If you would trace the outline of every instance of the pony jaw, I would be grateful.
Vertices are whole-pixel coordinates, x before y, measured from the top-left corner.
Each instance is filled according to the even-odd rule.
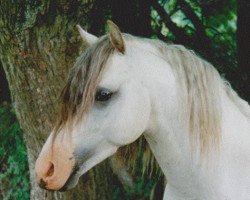
[[[78,160],[76,165],[75,166],[66,182],[63,187],[60,188],[59,191],[63,192],[70,189],[74,188],[77,184],[79,180],[80,176],[81,176],[87,172],[95,166],[107,158],[115,154],[118,148],[116,147],[112,147],[100,152],[93,153],[89,153],[90,156],[88,157],[87,155],[86,160],[82,160],[81,158],[77,159]]]

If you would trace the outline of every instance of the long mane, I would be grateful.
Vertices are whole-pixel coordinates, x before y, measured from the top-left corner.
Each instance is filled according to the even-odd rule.
[[[212,65],[199,57],[193,52],[180,45],[166,45],[159,42],[158,46],[161,50],[164,57],[171,67],[177,79],[178,85],[178,90],[183,111],[182,113],[181,120],[185,120],[189,130],[191,143],[193,148],[199,146],[201,154],[207,154],[211,148],[218,148],[221,138],[221,101],[220,91],[222,84],[222,80],[218,73]]]
[[[213,65],[201,58],[191,50],[188,49],[181,45],[167,44],[158,40],[136,38],[128,34],[126,39],[143,44],[147,43],[151,46],[153,51],[158,53],[159,56],[165,60],[171,67],[179,83],[178,90],[183,112],[180,120],[185,120],[189,128],[191,145],[196,150],[202,155],[208,155],[211,150],[215,149],[219,150],[221,138],[221,98],[220,94],[224,91],[228,97],[242,113],[244,115],[250,120],[250,106],[245,100],[241,99],[235,91],[231,88],[230,84],[221,77]],[[122,149],[121,149],[123,157],[129,160],[130,168],[134,168],[135,160],[139,158],[132,154],[139,153],[138,144],[140,144],[139,148],[144,148],[145,153],[143,156],[143,161],[145,166],[152,170],[152,167],[159,168],[147,144],[143,142],[144,138],[140,137],[138,142],[132,144]]]
[[[187,126],[189,127],[190,139],[192,147],[195,148],[199,147],[198,150],[201,156],[209,154],[211,150],[215,149],[219,150],[221,138],[221,119],[222,109],[221,94],[225,93],[228,97],[240,111],[245,116],[250,120],[250,107],[248,103],[239,97],[237,93],[233,90],[228,82],[221,78],[218,72],[213,65],[201,58],[191,50],[188,49],[181,45],[170,45],[159,41],[149,40],[150,43],[157,48],[162,56],[170,65],[179,83],[178,90],[183,111],[181,120],[186,120]]]

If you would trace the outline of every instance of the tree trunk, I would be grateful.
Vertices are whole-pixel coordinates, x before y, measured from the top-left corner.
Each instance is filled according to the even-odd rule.
[[[111,171],[107,163],[103,163],[86,174],[75,189],[66,193],[50,192],[40,189],[37,185],[35,179],[34,164],[44,142],[53,125],[55,116],[58,110],[56,102],[66,79],[68,71],[79,54],[81,42],[75,27],[77,23],[82,22],[85,27],[89,24],[84,20],[91,8],[93,0],[73,1],[60,0],[56,1],[31,1],[19,0],[14,4],[7,0],[0,1],[0,59],[6,74],[16,115],[25,134],[25,139],[28,152],[31,186],[31,199],[44,199],[48,200],[55,199],[85,199],[89,200],[94,199],[111,199],[111,194],[109,184]]]
[[[239,88],[240,86],[240,91],[242,95],[249,103],[250,101],[250,27],[250,1],[248,0],[239,0],[238,3],[238,11],[237,32],[237,53],[238,65],[240,73],[241,78]]]

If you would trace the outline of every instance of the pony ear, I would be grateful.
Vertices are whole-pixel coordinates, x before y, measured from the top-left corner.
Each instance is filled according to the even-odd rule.
[[[94,35],[93,35],[82,29],[80,25],[76,25],[81,37],[82,37],[83,41],[85,42],[90,46],[95,43],[98,39],[98,37],[97,37]]]
[[[107,22],[109,29],[110,40],[114,48],[118,50],[120,52],[124,54],[125,50],[125,45],[123,37],[121,32],[118,26],[111,21],[109,19]]]

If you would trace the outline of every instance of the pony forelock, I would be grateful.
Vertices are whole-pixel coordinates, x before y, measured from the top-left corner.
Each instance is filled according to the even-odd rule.
[[[57,132],[64,126],[72,127],[73,123],[73,119],[74,117],[79,120],[83,118],[85,113],[87,113],[92,104],[94,100],[97,86],[100,80],[100,78],[105,68],[107,62],[114,49],[107,35],[105,35],[99,39],[96,43],[85,50],[80,56],[77,60],[70,72],[67,82],[61,93],[60,98],[60,111],[58,120],[55,128],[55,132]]]

